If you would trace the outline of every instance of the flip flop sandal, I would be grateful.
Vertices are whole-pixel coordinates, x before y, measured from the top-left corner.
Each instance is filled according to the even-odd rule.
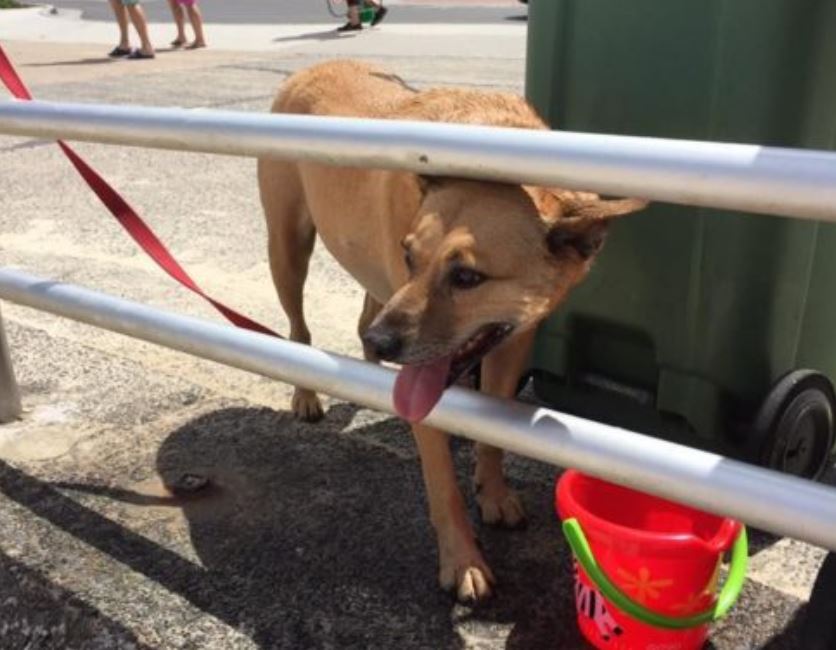
[[[122,48],[117,46],[109,52],[108,56],[114,58],[125,57],[131,54],[131,48]]]
[[[179,48],[185,46],[187,41],[183,40],[176,39],[172,41],[171,41],[170,45],[175,48]]]
[[[132,51],[126,58],[132,60],[137,60],[154,59],[156,55],[152,54],[148,54],[144,53],[140,50],[137,49]]]
[[[204,48],[206,47],[206,44],[202,44],[192,43],[185,47],[186,50],[192,50]]]

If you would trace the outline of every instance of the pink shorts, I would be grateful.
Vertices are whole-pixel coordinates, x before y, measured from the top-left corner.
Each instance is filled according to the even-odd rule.
[[[176,0],[177,4],[185,6],[194,6],[197,2],[197,0]]]

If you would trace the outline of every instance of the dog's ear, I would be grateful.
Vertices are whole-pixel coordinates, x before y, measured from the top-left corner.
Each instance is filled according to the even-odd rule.
[[[573,191],[555,188],[523,185],[523,189],[528,193],[540,215],[548,222],[561,218],[567,211],[567,206],[600,199],[597,194],[586,192]]]
[[[552,255],[559,257],[570,251],[574,251],[584,260],[589,259],[598,253],[602,246],[606,235],[607,223],[604,219],[560,219],[549,228],[546,238],[547,248]]]
[[[606,200],[595,197],[591,199],[571,200],[562,201],[563,218],[582,218],[607,220],[644,209],[648,205],[648,201],[635,198]]]
[[[598,253],[603,246],[609,221],[611,219],[643,209],[647,206],[647,201],[636,199],[604,200],[597,198],[577,201],[573,200],[563,201],[563,217],[554,222],[549,228],[546,239],[548,250],[554,255],[558,256],[572,249],[584,260],[590,259]]]

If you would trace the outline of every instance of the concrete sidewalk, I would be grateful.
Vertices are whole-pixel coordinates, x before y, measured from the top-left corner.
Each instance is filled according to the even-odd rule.
[[[271,52],[288,50],[314,52],[321,56],[396,56],[459,57],[463,52],[462,45],[467,43],[467,58],[485,57],[491,59],[522,54],[527,27],[525,21],[510,21],[504,24],[391,24],[357,33],[340,34],[335,31],[340,22],[324,15],[322,24],[206,24],[206,31],[210,49],[221,50]],[[0,39],[69,44],[86,43],[105,45],[104,54],[118,41],[118,31],[114,21],[81,20],[79,11],[59,10],[55,13],[47,6],[0,12]],[[163,51],[173,38],[175,29],[170,21],[149,24],[151,40]],[[132,38],[137,38],[131,27]]]
[[[522,493],[531,521],[525,533],[479,529],[485,552],[500,580],[497,599],[475,610],[453,603],[435,584],[435,552],[413,443],[403,422],[350,405],[326,399],[327,418],[318,425],[300,425],[288,414],[289,387],[6,303],[2,306],[27,412],[23,420],[0,428],[0,648],[585,648],[575,629],[570,565],[552,508],[553,467],[515,457],[508,462],[512,485]],[[286,27],[257,25],[237,33],[212,30],[213,49],[162,54],[153,62],[109,61],[101,55],[113,41],[106,24],[71,29],[33,11],[0,12],[0,38],[39,99],[211,107],[265,111],[277,86],[290,72],[335,55],[378,59],[416,86],[444,83],[522,91],[525,27],[470,26],[371,32],[360,38],[272,42]],[[77,149],[135,206],[205,290],[280,331],[288,329],[271,287],[253,160],[80,144]],[[174,284],[142,256],[96,201],[52,143],[0,136],[0,264],[88,286],[171,310],[219,321],[212,309]],[[823,553],[805,545],[756,534],[753,568],[741,603],[715,631],[713,648],[797,648],[805,601]],[[353,282],[319,249],[313,261],[306,299],[315,344],[338,353],[360,355],[354,328],[362,297]],[[209,476],[211,487],[189,497],[165,489],[191,475]],[[460,441],[454,446],[462,485],[469,485],[470,444]]]
[[[266,2],[262,0],[235,0],[234,4],[227,0],[201,0],[200,7],[205,20],[219,24],[303,24],[320,23],[331,20],[336,24],[348,9],[344,0],[282,0],[278,2]],[[527,6],[515,0],[384,0],[387,6],[394,9],[385,17],[386,26],[396,23],[499,23],[509,20],[523,20],[527,13]],[[51,4],[62,10],[74,10],[81,13],[85,20],[113,21],[112,10],[108,3],[101,0],[49,0]],[[172,18],[168,4],[165,0],[143,0],[142,6],[150,22],[170,22]]]

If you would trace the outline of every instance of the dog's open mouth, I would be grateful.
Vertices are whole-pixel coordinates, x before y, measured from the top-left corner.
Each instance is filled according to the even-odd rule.
[[[425,364],[404,365],[396,378],[393,398],[396,411],[402,417],[411,422],[419,422],[425,418],[441,398],[443,391],[511,333],[513,326],[507,323],[496,323],[482,327],[455,352]]]

